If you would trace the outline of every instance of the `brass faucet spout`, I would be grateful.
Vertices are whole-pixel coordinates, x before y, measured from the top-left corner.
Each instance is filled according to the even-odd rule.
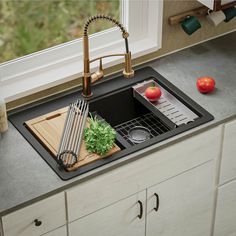
[[[115,54],[103,55],[105,56],[95,58],[89,61],[91,63],[95,62],[95,61],[105,58],[110,57],[121,56],[119,57],[124,56],[125,56],[124,52],[123,54]]]
[[[85,97],[92,97],[91,84],[92,83],[100,79],[104,76],[104,72],[102,66],[102,59],[107,57],[116,56],[124,56],[125,62],[124,70],[123,73],[126,78],[130,78],[134,75],[134,71],[132,70],[131,59],[131,52],[129,51],[128,38],[129,35],[125,28],[118,21],[113,18],[109,16],[101,15],[95,15],[97,16],[90,17],[86,22],[84,26],[83,44],[84,60],[84,71],[82,81],[83,90],[82,91],[82,95]],[[101,19],[107,20],[112,22],[118,27],[119,27],[122,32],[122,36],[125,40],[125,45],[126,53],[116,54],[111,54],[96,58],[92,60],[89,59],[89,48],[88,29],[89,25],[94,21],[98,20]],[[91,75],[90,71],[90,63],[91,63],[100,59],[100,63],[99,70]]]

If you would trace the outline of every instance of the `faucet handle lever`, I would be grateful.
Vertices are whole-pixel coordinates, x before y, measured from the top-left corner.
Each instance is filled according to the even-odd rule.
[[[102,64],[102,58],[100,58],[99,62],[100,60],[99,66],[99,70],[92,74],[91,77],[91,83],[93,83],[102,78],[103,78],[104,74],[104,72]]]

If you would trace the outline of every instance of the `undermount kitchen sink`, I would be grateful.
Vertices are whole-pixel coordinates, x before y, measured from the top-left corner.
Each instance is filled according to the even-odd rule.
[[[57,98],[37,104],[32,105],[23,109],[16,111],[9,116],[9,119],[13,124],[57,174],[64,180],[69,179],[119,159],[125,156],[184,132],[200,125],[214,119],[213,116],[150,67],[146,67],[135,71],[135,76],[131,79],[125,79],[121,76],[112,79],[104,83],[101,83],[93,86],[94,97],[88,100],[90,113],[103,119],[111,125],[117,132],[116,142],[121,150],[104,159],[100,159],[96,161],[83,166],[76,170],[71,172],[66,171],[59,166],[57,162],[36,137],[25,127],[24,123],[29,120],[34,118],[67,106],[76,99],[82,99],[80,90],[74,92]],[[149,81],[153,81],[161,87],[163,93],[162,100],[155,102],[149,102],[142,94],[144,88],[148,85]]]

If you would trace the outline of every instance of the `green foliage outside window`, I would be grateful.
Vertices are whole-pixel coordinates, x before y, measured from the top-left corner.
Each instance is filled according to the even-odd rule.
[[[119,0],[0,0],[0,63],[38,51],[47,48],[78,38],[82,36],[83,25],[87,18],[96,14],[107,14],[119,19]],[[111,23],[102,21],[101,23],[91,24],[89,33],[94,33],[112,27]]]

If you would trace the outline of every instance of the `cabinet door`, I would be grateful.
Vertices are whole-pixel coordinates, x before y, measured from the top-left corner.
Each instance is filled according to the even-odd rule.
[[[214,181],[213,160],[195,168],[170,179],[152,187],[147,190],[147,236],[155,236],[159,235],[166,236],[197,236],[201,235],[208,236],[210,235],[214,195]],[[153,208],[158,208],[157,211]]]
[[[231,122],[230,122],[225,125],[224,139],[223,143],[222,156],[221,166],[220,175],[220,185],[233,179],[236,178],[236,130],[236,122],[235,120]]]
[[[146,190],[138,193],[107,207],[97,211],[87,216],[81,218],[69,224],[69,236],[90,236],[94,235],[99,236],[145,236],[145,214],[146,206],[145,208],[146,198]],[[137,215],[141,214],[140,219]]]
[[[216,215],[214,231],[214,236],[231,236],[236,235],[236,180],[229,183],[228,183],[219,188],[217,203],[216,211]]]
[[[61,227],[48,233],[41,235],[44,236],[67,236],[67,231],[66,226],[62,226],[64,227]]]

